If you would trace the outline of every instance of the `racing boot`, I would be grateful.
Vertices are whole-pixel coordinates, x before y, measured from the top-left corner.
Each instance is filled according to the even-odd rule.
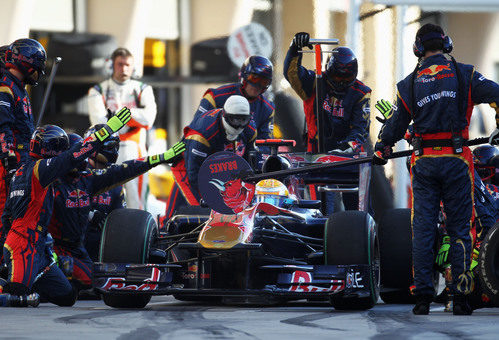
[[[428,315],[429,313],[430,308],[430,304],[433,300],[433,296],[431,295],[419,295],[417,296],[416,297],[416,302],[415,306],[412,311],[413,311],[413,314],[418,315]]]
[[[468,298],[466,295],[458,293],[456,293],[455,295],[454,293],[453,304],[453,314],[456,315],[471,315],[473,311],[473,310],[469,303]]]
[[[0,294],[0,306],[9,307],[27,307],[29,306],[36,307],[39,305],[40,301],[39,295],[37,293],[33,293],[29,295],[23,295],[19,296],[6,293],[7,294]]]

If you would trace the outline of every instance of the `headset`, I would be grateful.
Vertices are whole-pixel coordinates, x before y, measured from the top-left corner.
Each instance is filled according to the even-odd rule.
[[[425,54],[425,49],[423,43],[426,41],[434,39],[443,39],[443,53],[450,53],[453,49],[453,44],[452,40],[449,36],[436,32],[430,32],[420,37],[416,37],[415,41],[413,44],[413,51],[417,58],[422,58]]]

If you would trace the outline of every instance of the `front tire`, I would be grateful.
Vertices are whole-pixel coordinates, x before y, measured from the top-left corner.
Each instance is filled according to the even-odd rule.
[[[343,292],[331,296],[330,301],[334,308],[340,310],[363,310],[372,308],[376,303],[379,297],[379,249],[375,226],[375,222],[369,214],[359,211],[345,211],[332,214],[328,219],[326,223],[325,238],[325,260],[327,265],[350,265],[369,264],[368,279],[362,282],[369,287],[362,288],[363,291],[368,290],[368,296],[356,297],[358,296],[344,296]]]
[[[111,212],[108,216],[105,223],[102,234],[99,258],[100,262],[115,263],[125,263],[144,264],[148,262],[149,253],[151,245],[158,233],[158,227],[151,214],[145,211],[136,209],[118,209]],[[144,308],[149,302],[152,296],[142,294],[138,295],[111,293],[103,293],[103,300],[106,305],[116,308]]]

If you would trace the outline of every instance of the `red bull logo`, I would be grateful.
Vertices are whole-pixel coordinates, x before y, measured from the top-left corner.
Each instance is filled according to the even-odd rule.
[[[234,213],[238,213],[244,210],[248,206],[252,199],[254,194],[255,186],[254,184],[245,183],[241,179],[237,179],[225,182],[218,179],[212,179],[209,183],[215,186],[219,191],[226,206],[232,209]]]
[[[159,281],[161,272],[158,268],[152,268],[151,276],[143,281],[145,283],[138,285],[126,285],[126,279],[122,277],[108,278],[104,285],[101,288],[104,290],[116,289],[121,290],[135,290],[142,291],[151,290],[155,290],[158,288],[158,284],[154,283]]]
[[[451,71],[450,64],[446,64],[448,65],[432,65],[419,71],[418,70],[417,77],[418,78],[424,75],[429,76],[433,76],[445,70]]]

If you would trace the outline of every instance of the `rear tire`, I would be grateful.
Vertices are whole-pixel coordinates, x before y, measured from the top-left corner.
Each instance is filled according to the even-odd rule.
[[[136,209],[118,209],[113,211],[108,215],[103,229],[99,257],[100,262],[115,263],[125,263],[144,264],[148,262],[149,253],[151,245],[158,233],[158,228],[151,214],[145,211]],[[103,300],[106,305],[116,308],[144,308],[150,300],[152,296],[142,294],[138,295],[109,293],[103,293]]]
[[[414,298],[409,291],[413,281],[412,272],[412,242],[411,213],[411,209],[391,209],[386,211],[380,220],[378,226],[380,250],[380,255],[381,291],[380,296],[385,303],[400,304],[414,303]]]
[[[360,297],[344,296],[341,292],[330,297],[330,301],[334,308],[340,310],[363,310],[372,308],[377,302],[379,295],[379,250],[374,221],[370,215],[364,212],[358,211],[345,211],[332,214],[328,219],[326,223],[325,238],[325,259],[327,265],[345,265],[368,264],[370,268],[368,280],[363,280],[363,284],[368,285],[369,296],[365,297]]]
[[[480,281],[480,285],[483,291],[492,301],[495,306],[499,306],[499,222],[497,222],[489,231],[483,241],[482,240],[479,256],[478,265]]]

